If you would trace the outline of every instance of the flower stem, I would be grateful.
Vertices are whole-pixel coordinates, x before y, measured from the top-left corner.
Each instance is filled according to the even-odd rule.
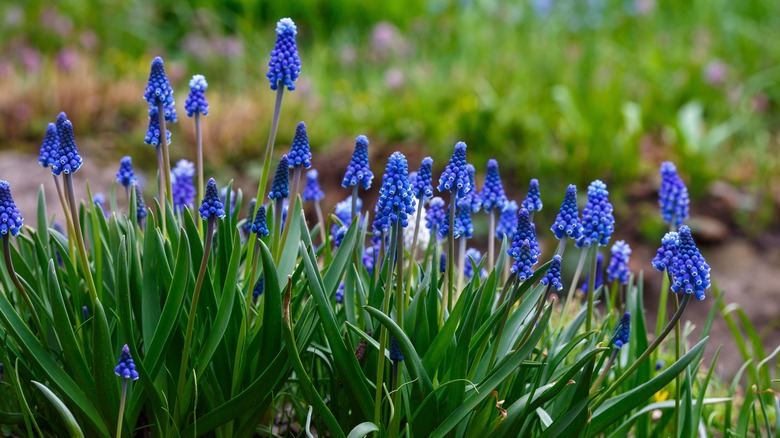
[[[489,211],[489,218],[488,241],[488,248],[487,269],[489,273],[493,269],[495,253],[495,208],[491,208]]]
[[[350,217],[354,220],[355,217],[357,213],[357,206],[358,194],[359,184],[358,186],[357,184],[353,186],[351,198],[351,215]],[[349,226],[349,224],[345,224],[343,225]]]
[[[416,267],[416,257],[418,237],[420,226],[422,209],[424,200],[418,199],[417,211],[414,230],[413,234],[412,245],[410,249],[410,256],[409,277],[407,281],[405,296],[405,308],[408,308],[410,301],[410,292],[413,274]],[[431,238],[435,240],[435,236]]]
[[[565,251],[566,246],[568,239],[569,238],[564,237],[559,240],[559,242],[555,254],[561,257],[562,257]]]
[[[595,277],[596,277],[597,263],[598,245],[594,244],[590,249],[591,257],[591,263],[589,281],[587,299],[586,332],[590,332],[592,328],[592,324],[594,301]]]
[[[397,237],[396,250],[397,251],[395,264],[397,269],[396,276],[396,321],[401,329],[403,329],[404,302],[404,287],[403,283],[404,279],[403,270],[404,238],[403,227],[399,218],[395,223]],[[394,408],[398,409],[397,404]]]
[[[382,399],[384,376],[385,350],[388,343],[388,337],[387,330],[384,325],[380,325],[380,346],[377,359],[377,374],[375,400],[374,424],[381,424],[382,403]],[[389,253],[389,260],[386,267],[386,274],[385,291],[383,299],[383,311],[386,315],[389,314],[390,300],[390,288],[386,286],[391,282],[393,262],[397,244],[396,227],[393,227],[391,234]],[[374,271],[378,271],[377,266]]]
[[[13,266],[10,248],[10,234],[6,233],[3,237],[3,251],[6,269],[13,282],[26,304],[31,315],[31,317],[41,337],[45,338],[45,333],[42,328],[41,324],[36,312],[35,312],[26,290],[18,278]]]
[[[158,183],[159,196],[158,199],[160,203],[161,212],[159,220],[163,230],[163,234],[167,236],[166,229],[166,209],[167,205],[165,192],[164,165],[164,157],[162,147],[158,145],[156,148],[156,152],[159,172]]]
[[[319,233],[321,238],[321,242],[323,245],[326,241],[326,233],[325,229],[326,225],[323,214],[320,202],[318,199],[315,203],[315,209],[319,225]]]
[[[448,234],[448,253],[446,263],[447,276],[446,279],[447,286],[446,307],[443,305],[442,312],[446,309],[448,313],[452,311],[452,303],[454,280],[453,270],[454,264],[454,229],[455,207],[457,200],[457,195],[452,192],[450,203],[449,225]]]
[[[674,419],[674,436],[678,436],[678,432],[680,427],[680,414],[681,380],[681,374],[677,374],[675,378],[676,389]],[[679,319],[675,324],[675,362],[678,361],[681,355],[681,331]],[[679,310],[679,300],[677,294],[674,294],[675,304],[675,309]]]
[[[52,174],[57,192],[64,214],[69,235],[74,235],[75,233],[66,196],[64,195],[57,175]],[[67,239],[70,253],[72,258],[75,258],[75,252],[74,243],[72,239]]]
[[[298,191],[302,166],[294,167],[293,174],[293,180],[292,189],[290,195],[290,201],[288,213],[288,219],[292,218],[292,212],[297,211],[298,205]],[[281,259],[282,252],[286,242],[291,226],[286,226],[283,231],[281,242],[278,251],[277,259]],[[305,222],[305,216],[304,218],[304,224]]]
[[[457,286],[455,290],[456,295],[455,300],[459,299],[462,290],[465,274],[465,268],[466,258],[465,254],[466,246],[466,237],[467,236],[463,235],[458,238],[459,249],[458,250],[458,267]]]
[[[498,333],[497,333],[490,359],[488,369],[492,369],[496,359],[498,347],[503,333],[504,327],[508,318],[511,306],[514,301],[514,284],[517,277],[517,273],[512,273],[505,284],[498,301],[496,309],[504,302],[507,292],[511,292],[502,316],[502,320],[498,327]]]
[[[77,247],[82,266],[85,279],[93,304],[98,300],[96,289],[89,264],[83,236],[81,229],[78,210],[75,201],[75,194],[72,177],[72,174],[65,174],[64,180],[65,182],[65,193],[69,203],[69,208],[72,218],[75,234]]]
[[[203,159],[202,136],[202,130],[200,117],[200,113],[196,112],[194,116],[196,140],[196,161],[197,183],[196,192],[197,190],[196,200],[200,200],[203,199],[204,191],[204,180]],[[198,228],[199,232],[202,232],[202,225],[201,221],[198,221]]]
[[[172,204],[172,197],[171,174],[170,159],[168,147],[166,123],[164,112],[164,106],[162,102],[158,102],[158,117],[161,131],[160,138],[160,142],[162,149],[164,169],[160,169],[161,173],[164,170],[165,191],[167,197],[163,197],[160,202],[163,203],[167,202]]]
[[[119,408],[118,417],[116,437],[121,438],[122,434],[122,430],[124,411],[126,398],[127,386],[127,379],[123,378],[122,381],[122,389]]]
[[[574,292],[583,268],[587,252],[585,250],[581,250],[580,257],[568,292],[566,301],[563,307],[561,317],[559,320],[558,327],[563,323],[564,318],[568,313],[569,306],[574,296]]]
[[[619,352],[619,348],[614,348],[612,353],[602,372],[592,386],[590,391],[595,392],[601,385],[606,377],[614,362]]]
[[[273,251],[272,251],[275,256],[277,263],[279,258],[278,253],[280,252],[282,231],[283,200],[283,198],[276,198],[274,201],[274,214],[273,235],[272,235],[274,244]]]

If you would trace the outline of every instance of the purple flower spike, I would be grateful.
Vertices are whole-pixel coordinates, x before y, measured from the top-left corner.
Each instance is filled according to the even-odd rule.
[[[439,197],[435,197],[430,200],[425,216],[425,225],[429,230],[433,230],[434,227],[440,230],[446,218],[446,213],[444,209],[446,203]]]
[[[290,170],[291,169],[302,166],[307,169],[311,167],[311,162],[312,154],[310,150],[309,141],[306,130],[306,125],[302,120],[297,126],[295,134],[288,157]]]
[[[553,258],[552,262],[547,272],[544,277],[540,280],[543,285],[547,285],[553,287],[557,291],[563,290],[563,285],[561,279],[561,263],[562,259],[561,256],[556,254]]]
[[[611,247],[611,256],[609,264],[607,268],[607,278],[609,282],[617,281],[621,284],[627,284],[629,279],[630,271],[628,265],[631,249],[629,245],[624,240],[619,240]]]
[[[356,145],[350,163],[347,168],[346,172],[342,181],[342,186],[346,188],[353,186],[359,185],[365,190],[370,188],[374,176],[370,169],[369,164],[368,149],[369,141],[365,135],[359,135],[356,140]]]
[[[678,227],[683,224],[689,215],[689,197],[687,188],[684,182],[680,177],[677,172],[676,166],[670,162],[663,162],[660,167],[661,181],[661,185],[659,191],[659,203],[662,213],[664,221]]]
[[[120,159],[120,166],[118,171],[116,175],[116,179],[117,183],[126,188],[129,187],[137,182],[134,172],[132,164],[132,157],[126,156]]]
[[[616,349],[619,349],[625,345],[629,342],[630,332],[630,326],[631,316],[630,312],[625,312],[616,328],[614,336],[614,345]]]
[[[163,60],[159,57],[155,57],[152,62],[147,86],[144,94],[144,98],[151,107],[156,107],[161,103],[166,106],[174,105],[173,90],[165,72]]]
[[[0,235],[4,236],[9,233],[13,236],[18,235],[23,225],[23,218],[13,199],[10,189],[10,184],[6,181],[0,179]]]
[[[149,117],[149,124],[146,135],[144,139],[144,143],[157,147],[157,146],[161,146],[161,129],[158,114],[158,108],[155,106],[150,106],[148,111]],[[166,144],[171,144],[171,134],[170,130],[166,129]]]
[[[260,205],[257,209],[253,222],[251,226],[251,231],[256,234],[260,236],[267,236],[271,233],[267,226],[266,213],[266,209],[264,205]]]
[[[119,359],[118,364],[115,368],[115,374],[120,377],[125,379],[129,379],[136,380],[140,377],[137,371],[132,357],[130,351],[129,347],[126,343],[121,351]]]
[[[693,240],[689,226],[681,226],[678,232],[679,243],[674,251],[670,270],[673,280],[671,288],[675,293],[682,291],[688,294],[694,294],[699,301],[704,300],[705,296],[704,291],[710,287],[710,268]]]
[[[224,218],[226,214],[224,208],[223,203],[220,201],[219,194],[215,180],[210,178],[207,184],[204,197],[199,210],[200,215],[203,220],[208,220],[213,217],[218,218]]]
[[[589,247],[594,244],[603,246],[607,244],[614,230],[614,224],[615,220],[612,213],[613,208],[608,198],[608,192],[604,183],[599,180],[594,180],[588,188],[588,201],[582,213],[583,235],[577,242],[577,247]]]
[[[142,224],[148,214],[142,192],[139,186],[135,184],[136,198],[136,217],[139,224]]]
[[[510,269],[511,273],[516,273],[519,281],[525,281],[533,275],[533,266],[539,261],[532,251],[531,243],[528,239],[524,240],[520,246],[517,257],[515,257],[515,261]]]
[[[454,146],[454,151],[445,169],[440,178],[437,190],[441,192],[449,191],[454,193],[457,197],[461,197],[468,193],[472,190],[469,180],[468,172],[466,168],[466,155],[467,145],[463,142],[459,142]]]
[[[517,203],[514,201],[508,201],[505,205],[503,210],[501,211],[496,228],[496,238],[502,241],[505,235],[509,241],[512,239],[514,231],[516,230],[518,222],[517,212],[519,208]]]
[[[280,160],[273,180],[271,190],[268,195],[271,200],[278,199],[284,199],[290,197],[289,182],[289,163],[287,155],[283,155]]]
[[[174,211],[178,212],[183,211],[184,206],[193,209],[195,200],[196,192],[193,181],[195,173],[194,166],[192,162],[183,159],[179,160],[171,172],[172,194]]]
[[[410,181],[413,186],[413,190],[416,197],[421,200],[425,199],[429,199],[433,197],[432,174],[432,167],[433,159],[430,157],[425,157],[422,161],[421,165],[413,182],[410,173]]]
[[[677,232],[667,232],[661,241],[662,246],[658,250],[656,256],[653,258],[652,263],[653,267],[659,271],[663,272],[664,270],[671,269],[672,258],[673,258],[679,243],[679,237]]]
[[[75,141],[73,126],[69,120],[65,120],[58,129],[59,139],[58,159],[52,165],[52,170],[53,174],[58,175],[62,173],[69,174],[75,173],[79,170],[83,163],[83,159],[79,154]]]
[[[209,111],[209,104],[205,96],[205,92],[208,87],[208,83],[203,75],[197,74],[192,77],[189,83],[190,92],[185,102],[185,107],[188,117],[193,117],[195,114],[208,115]]]
[[[529,190],[526,199],[522,202],[522,206],[531,212],[536,211],[541,211],[543,206],[540,195],[539,186],[539,181],[535,178],[530,180]]]
[[[318,179],[318,173],[316,169],[310,169],[306,174],[306,184],[304,189],[302,193],[302,200],[306,202],[317,202],[324,199],[325,195],[320,186]]]
[[[46,168],[54,165],[59,157],[59,137],[55,123],[49,123],[47,126],[46,132],[40,148],[39,161],[42,167]]]
[[[390,225],[400,221],[400,225],[404,228],[408,226],[408,215],[414,214],[415,202],[412,193],[412,189],[408,179],[408,164],[404,155],[399,152],[394,152],[390,157],[384,174],[382,178],[382,185],[380,189],[380,196],[376,206],[376,219],[387,229]]]
[[[397,364],[404,361],[404,357],[395,337],[391,335],[390,344],[390,360]]]
[[[474,213],[479,211],[482,203],[481,198],[477,192],[475,177],[475,167],[469,163],[466,166],[466,170],[468,177],[468,182],[471,189],[470,191],[459,198],[457,205],[459,208],[464,207],[470,209]]]
[[[524,208],[520,208],[517,215],[518,223],[516,230],[513,236],[513,243],[508,251],[508,255],[516,259],[520,258],[520,252],[525,241],[529,243],[532,255],[533,255],[535,264],[541,252],[539,246],[535,230],[535,225],[531,222],[529,211]]]
[[[290,92],[295,90],[294,82],[297,80],[301,70],[301,63],[298,52],[296,41],[297,28],[293,21],[289,18],[283,18],[277,23],[276,30],[277,37],[275,45],[270,54],[267,76],[272,90],[277,90],[279,85],[286,86]]]
[[[500,176],[498,162],[494,159],[490,159],[487,164],[487,171],[483,188],[480,194],[482,208],[488,213],[494,209],[503,211],[508,200],[507,199]]]
[[[568,185],[565,196],[556,219],[551,228],[554,234],[557,239],[570,238],[576,241],[582,236],[583,227],[580,221],[577,203],[577,190],[575,185]]]

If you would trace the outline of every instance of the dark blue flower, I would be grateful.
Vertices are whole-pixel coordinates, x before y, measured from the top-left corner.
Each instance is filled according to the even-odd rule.
[[[149,124],[146,135],[144,139],[144,143],[155,146],[161,146],[160,138],[161,134],[161,129],[158,114],[158,108],[155,106],[150,106],[148,111],[149,119]],[[171,144],[171,135],[170,130],[166,129],[166,144]]]
[[[410,174],[410,181],[413,187],[413,191],[416,197],[421,200],[425,199],[429,199],[433,197],[432,174],[432,167],[433,159],[430,157],[425,157],[422,161],[422,163],[413,182]]]
[[[291,169],[302,166],[307,169],[311,167],[311,163],[312,153],[311,153],[305,124],[302,120],[297,126],[295,135],[288,155],[289,167]]]
[[[513,238],[513,234],[517,227],[518,222],[517,213],[519,207],[515,201],[508,201],[505,205],[499,216],[496,228],[496,232],[495,234],[497,239],[502,240],[505,235],[509,241]]]
[[[469,163],[466,166],[466,170],[468,177],[469,185],[472,189],[468,192],[459,197],[457,205],[459,208],[464,207],[470,209],[471,212],[475,213],[479,211],[481,206],[481,199],[476,189],[475,172],[475,167]]]
[[[487,165],[487,170],[484,183],[483,188],[480,194],[481,204],[485,211],[489,212],[494,209],[503,211],[508,200],[507,199],[500,176],[498,162],[494,159],[489,159]]]
[[[440,256],[439,265],[439,269],[440,273],[444,273],[446,271],[447,261],[447,257],[445,253],[442,253]]]
[[[277,90],[280,83],[291,91],[295,89],[294,82],[297,80],[301,70],[301,64],[296,43],[297,28],[293,21],[289,18],[284,18],[278,21],[276,28],[277,39],[274,47],[270,54],[267,76],[272,90]]]
[[[583,233],[581,237],[577,242],[577,247],[589,247],[594,244],[603,246],[607,244],[614,230],[614,224],[615,220],[612,213],[613,209],[612,205],[609,201],[606,186],[601,180],[595,180],[588,186],[588,200],[583,210],[582,215]]]
[[[373,275],[373,270],[376,263],[376,258],[379,251],[378,247],[372,245],[364,248],[362,256],[362,262],[366,269],[369,275]]]
[[[529,190],[526,199],[522,203],[522,207],[526,208],[530,212],[537,211],[541,211],[543,206],[540,195],[538,179],[534,178],[530,180]]]
[[[340,224],[334,222],[331,226],[331,232],[334,233],[341,226],[347,226],[351,225],[352,217],[351,209],[352,201],[352,196],[349,196],[335,205],[333,213],[339,220]],[[359,196],[356,200],[356,214],[361,212],[363,203]]]
[[[600,252],[597,255],[596,271],[594,285],[594,291],[598,290],[602,286],[604,281],[603,276],[603,256]],[[586,293],[588,292],[589,288],[590,273],[587,272],[582,283],[579,288]]]
[[[514,234],[512,244],[508,251],[508,255],[516,259],[520,257],[521,248],[525,241],[528,240],[535,265],[540,253],[541,253],[535,230],[535,225],[531,222],[529,211],[521,207],[517,214],[518,224]]]
[[[213,217],[222,218],[226,216],[223,203],[220,201],[219,194],[215,180],[210,178],[207,184],[204,197],[199,210],[200,215],[203,220],[208,220]]]
[[[342,181],[342,186],[346,188],[353,186],[360,185],[365,190],[369,189],[371,185],[374,176],[370,169],[369,164],[368,149],[369,141],[365,135],[359,135],[356,140],[355,148],[352,157]]]
[[[205,92],[208,87],[208,83],[203,75],[197,74],[192,77],[189,83],[190,92],[185,102],[185,107],[188,117],[192,117],[197,113],[203,115],[208,115],[209,104],[205,96]]]
[[[580,221],[577,203],[577,190],[575,185],[569,185],[567,189],[557,217],[551,228],[554,234],[557,239],[570,238],[576,241],[582,236],[583,227]]]
[[[10,184],[6,181],[0,179],[0,235],[5,235],[9,233],[14,236],[18,235],[23,225],[23,218],[13,199],[10,189]]]
[[[174,104],[169,104],[171,105],[164,105],[163,111],[164,113],[164,118],[166,122],[171,123],[175,123],[178,121],[176,109]]]
[[[662,213],[664,221],[673,225],[678,226],[682,225],[689,215],[689,197],[687,188],[684,182],[680,177],[677,172],[676,166],[670,162],[663,162],[660,167],[661,181],[659,192],[659,203]]]
[[[444,209],[445,203],[441,197],[434,197],[429,201],[429,205],[425,214],[425,224],[428,229],[433,231],[435,228],[440,230],[444,224],[446,217],[446,213]]]
[[[679,237],[677,232],[667,232],[661,240],[661,246],[658,250],[656,255],[653,259],[652,264],[654,268],[662,272],[667,269],[671,270],[673,257],[679,244]]]
[[[342,304],[344,300],[345,283],[342,281],[339,285],[335,293],[335,302],[338,304]]]
[[[269,199],[284,199],[290,197],[289,182],[289,163],[287,155],[283,155],[281,158],[276,170],[271,189],[268,195]]]
[[[671,266],[669,270],[672,275],[673,282],[670,288],[676,293],[681,291],[691,295],[693,292],[698,300],[703,300],[705,297],[704,291],[710,287],[710,267],[706,262],[692,238],[691,231],[688,226],[683,225],[678,231],[679,242],[673,253]]]
[[[142,191],[138,185],[135,185],[136,197],[136,217],[138,222],[142,223],[148,214]]]
[[[155,57],[152,62],[148,83],[144,95],[144,99],[149,103],[150,107],[156,107],[161,103],[166,106],[170,106],[174,104],[173,91],[164,69],[163,60],[159,57]]]
[[[331,236],[331,241],[334,248],[338,248],[341,244],[346,235],[348,230],[348,226],[341,226],[336,229]]]
[[[404,155],[399,152],[394,152],[390,157],[383,176],[380,191],[379,198],[376,205],[376,220],[381,221],[384,227],[388,227],[393,224],[400,221],[400,225],[405,228],[408,224],[408,216],[414,213],[415,202],[412,193],[412,189],[408,180],[408,164]]]
[[[474,274],[474,266],[477,265],[478,266],[481,259],[481,253],[475,248],[470,248],[466,250],[465,255],[466,258],[464,266],[464,276],[467,278],[471,278]],[[484,277],[487,272],[483,269],[480,273],[480,278]]]
[[[118,171],[116,175],[116,179],[117,183],[126,188],[129,187],[137,182],[134,172],[132,164],[132,157],[126,156],[120,159],[120,166]]]
[[[263,294],[264,290],[264,279],[263,275],[261,275],[258,280],[253,290],[253,300],[255,300],[256,301],[259,296]]]
[[[57,117],[55,121],[56,129],[57,127],[57,129],[58,134],[60,130],[65,121],[68,121],[67,116],[65,112],[60,112]]]
[[[664,361],[659,359],[659,360],[656,361],[655,368],[656,371],[659,371],[664,368],[665,364],[665,362]]]
[[[558,291],[562,290],[563,288],[561,277],[561,263],[562,259],[560,255],[555,254],[549,268],[545,275],[541,280],[541,283],[545,285],[549,285],[553,287]]]
[[[46,132],[40,148],[39,163],[45,168],[53,166],[59,157],[59,137],[55,123],[49,123],[47,126]]]
[[[389,353],[391,361],[395,363],[403,362],[404,358],[401,350],[399,346],[395,337],[391,335]]]
[[[302,200],[304,201],[317,202],[324,199],[325,195],[320,186],[318,179],[318,173],[316,169],[312,169],[306,172],[306,184],[303,190],[302,195]]]
[[[629,342],[630,332],[630,323],[631,317],[630,312],[625,312],[615,330],[614,337],[614,345],[616,349],[619,349]]]
[[[193,181],[195,173],[194,166],[192,162],[182,159],[177,162],[171,173],[172,195],[174,211],[178,212],[182,211],[185,206],[191,209],[194,207],[196,192]]]
[[[58,175],[62,173],[69,174],[75,173],[79,170],[83,163],[82,157],[79,154],[75,141],[73,126],[69,120],[65,120],[59,128],[58,126],[59,142],[58,159],[52,165],[52,170],[53,174]]]
[[[611,256],[609,264],[607,268],[607,278],[609,282],[617,281],[622,284],[627,284],[629,279],[630,272],[628,264],[631,251],[630,247],[624,240],[619,240],[611,247]]]
[[[130,352],[129,346],[125,344],[121,351],[117,366],[115,368],[115,374],[125,379],[137,380],[139,376]]]
[[[267,236],[270,232],[267,226],[266,209],[264,205],[260,205],[257,209],[254,218],[254,220],[251,225],[251,232],[256,234],[259,236]]]
[[[82,307],[82,314],[83,318],[86,322],[87,319],[89,319],[89,311],[87,306],[85,305],[83,306]]]
[[[242,226],[242,230],[246,233],[249,234],[251,231],[255,213],[256,203],[256,197],[250,200],[248,208],[248,213],[246,217]]]
[[[472,190],[472,186],[470,185],[466,159],[466,151],[467,147],[464,142],[459,142],[454,146],[454,151],[447,165],[440,178],[437,190],[441,192],[449,191],[454,193],[457,197],[461,197]]]
[[[538,259],[533,253],[531,243],[527,238],[520,245],[514,262],[510,269],[511,273],[517,273],[518,279],[520,281],[524,281],[530,278],[534,274],[533,266],[537,263]]]

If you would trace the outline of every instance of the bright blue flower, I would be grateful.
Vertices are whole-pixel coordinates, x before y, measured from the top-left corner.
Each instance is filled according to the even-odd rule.
[[[658,359],[655,365],[655,370],[658,371],[659,371],[664,368],[665,364],[665,361]]]
[[[297,28],[293,21],[289,18],[284,18],[278,21],[276,28],[277,39],[274,47],[270,54],[270,59],[268,65],[268,71],[266,76],[269,80],[271,89],[276,91],[280,83],[291,91],[295,90],[294,82],[297,80],[301,70],[301,64],[296,43]]]
[[[664,221],[678,227],[683,224],[689,215],[689,197],[687,188],[684,182],[680,177],[677,172],[676,166],[670,162],[663,162],[660,167],[661,181],[659,192],[659,203],[662,213]]]
[[[601,180],[595,180],[588,186],[588,200],[582,213],[583,235],[577,242],[577,247],[589,247],[594,244],[603,246],[607,244],[614,230],[614,224],[615,220],[612,213],[613,209],[612,205],[609,201],[606,186]]]
[[[437,190],[440,192],[448,191],[452,193],[454,188],[456,197],[461,197],[470,192],[473,188],[470,184],[467,167],[466,156],[467,145],[463,142],[459,142],[454,146],[454,151],[447,165],[440,178]]]
[[[475,175],[475,167],[469,163],[466,166],[466,171],[468,176],[469,186],[473,189],[459,197],[457,205],[459,207],[465,207],[471,210],[471,212],[475,213],[479,211],[481,206],[481,199],[478,192],[477,194]]]
[[[630,272],[628,264],[630,255],[632,251],[629,245],[624,240],[619,240],[611,247],[611,256],[609,264],[607,268],[607,277],[608,281],[612,282],[617,280],[620,284],[627,284],[629,279]]]
[[[148,214],[142,191],[138,185],[135,185],[136,197],[136,217],[139,224],[142,224]]]
[[[258,280],[253,290],[253,300],[255,300],[256,301],[259,296],[263,294],[264,290],[264,277],[265,276],[261,275]]]
[[[158,108],[155,106],[150,106],[148,114],[149,116],[149,124],[146,135],[143,142],[156,147],[161,145],[160,141],[161,129],[158,114]],[[171,135],[170,130],[166,129],[166,144],[171,144]]]
[[[86,322],[87,319],[89,319],[89,311],[87,306],[85,305],[86,306],[82,306],[82,314],[83,318]]]
[[[5,235],[9,233],[14,236],[18,235],[23,225],[23,218],[13,199],[10,189],[10,184],[6,181],[0,179],[0,235]]]
[[[175,123],[178,121],[176,109],[174,104],[169,104],[171,105],[165,105],[163,109],[164,113],[164,118],[166,122],[171,123]]]
[[[710,267],[706,262],[692,238],[690,227],[683,225],[678,231],[679,243],[673,253],[671,269],[669,269],[673,280],[671,288],[675,293],[683,291],[688,294],[695,293],[697,300],[704,300],[705,296],[704,291],[710,287]]]
[[[506,196],[500,176],[498,162],[494,159],[490,159],[487,164],[487,170],[484,183],[483,188],[479,196],[481,199],[481,204],[485,211],[489,213],[492,209],[503,211],[508,200]]]
[[[200,215],[203,220],[208,220],[213,217],[218,218],[224,218],[226,214],[225,212],[223,203],[220,201],[219,194],[215,180],[210,178],[207,184],[204,197],[199,210]]]
[[[52,170],[53,174],[58,175],[62,173],[68,174],[75,173],[79,170],[83,163],[83,159],[79,154],[75,141],[73,126],[69,120],[65,120],[58,129],[59,139],[58,159],[52,165]]]
[[[334,233],[332,233],[331,240],[334,248],[338,248],[340,246],[348,231],[348,226],[342,226],[338,227]]]
[[[55,123],[49,123],[47,126],[46,132],[40,148],[39,163],[45,168],[53,166],[59,157],[59,137]]]
[[[68,120],[65,112],[60,112],[57,117],[55,121],[56,129],[57,127],[57,132],[59,132],[64,122]]]
[[[394,152],[390,157],[383,176],[380,191],[379,198],[376,205],[376,216],[377,220],[383,222],[383,227],[387,228],[391,225],[400,221],[400,226],[404,228],[408,226],[408,215],[414,214],[415,201],[412,194],[412,189],[408,179],[408,164],[404,155],[399,152]]]
[[[465,207],[458,209],[454,224],[455,229],[454,238],[461,238],[459,237],[471,238],[473,235],[473,225],[471,215],[471,210]]]
[[[192,117],[197,113],[203,115],[203,116],[208,115],[209,104],[204,94],[208,87],[208,83],[203,75],[197,74],[192,77],[189,83],[190,92],[185,102],[185,109],[187,112],[188,117]]]
[[[431,157],[425,157],[422,162],[420,167],[413,182],[410,175],[410,181],[413,187],[413,192],[417,198],[421,200],[425,199],[429,199],[433,197],[432,174],[432,165],[433,161]]]
[[[242,229],[245,233],[250,234],[252,225],[254,219],[256,204],[256,198],[254,198],[249,201],[248,212],[247,217],[246,217],[242,226]]]
[[[672,266],[672,260],[679,244],[679,237],[677,232],[667,232],[664,236],[661,241],[662,246],[657,251],[657,255],[653,258],[652,263],[654,268],[662,272],[668,269],[670,270]]]
[[[305,123],[302,120],[297,126],[295,135],[288,155],[289,167],[291,169],[302,166],[307,169],[311,167],[311,162],[312,154],[310,150],[308,135],[307,135]]]
[[[531,212],[536,211],[541,211],[543,206],[540,195],[538,179],[534,178],[530,180],[529,190],[526,199],[522,202],[522,206]]]
[[[117,183],[126,188],[129,187],[137,182],[134,172],[132,164],[132,157],[126,156],[120,159],[120,166],[118,171],[116,175],[116,179]]]
[[[174,104],[173,91],[164,69],[163,60],[159,57],[155,57],[151,65],[151,69],[146,89],[144,94],[144,98],[151,107],[156,107],[161,103],[167,106],[171,106]]]
[[[570,238],[576,241],[582,236],[583,227],[580,221],[577,203],[577,190],[575,185],[569,185],[567,189],[557,217],[551,228],[554,234],[557,239]]]
[[[548,285],[554,287],[557,292],[563,289],[561,277],[561,263],[562,259],[560,255],[555,254],[549,268],[544,277],[542,277],[541,282],[544,285]]]
[[[129,346],[125,344],[121,351],[117,366],[115,368],[115,374],[125,379],[137,380],[139,376],[130,352]]]
[[[614,345],[616,349],[619,349],[629,342],[630,332],[630,325],[631,317],[630,312],[625,312],[615,330],[614,336]]]
[[[376,263],[376,258],[379,251],[378,247],[372,245],[364,248],[362,256],[362,262],[366,269],[369,275],[373,275],[373,270]]]
[[[334,222],[331,225],[331,232],[332,238],[333,240],[341,227],[345,228],[343,235],[340,237],[343,239],[347,229],[351,224],[352,220],[351,211],[352,197],[349,196],[335,205],[333,214],[337,217],[340,223]],[[356,201],[356,214],[362,210],[362,200],[358,197]],[[361,225],[363,219],[361,215]]]
[[[196,192],[193,180],[195,173],[194,166],[192,162],[182,159],[177,162],[171,173],[172,195],[174,211],[181,212],[185,206],[191,209],[194,207]]]
[[[428,229],[433,231],[435,228],[440,230],[444,224],[446,218],[445,203],[441,197],[434,197],[429,201],[429,205],[425,214],[425,224]]]
[[[370,169],[369,163],[368,150],[369,141],[365,135],[359,135],[356,140],[355,148],[352,157],[342,181],[342,186],[346,188],[353,186],[360,185],[365,190],[370,188],[374,176]]]
[[[389,353],[391,361],[395,363],[403,362],[404,358],[401,350],[399,346],[395,337],[391,335]]]
[[[531,243],[527,238],[520,245],[514,262],[510,269],[511,273],[517,273],[519,281],[524,281],[530,278],[534,274],[533,266],[537,263],[538,259],[533,253]]]
[[[302,195],[302,200],[306,202],[317,202],[324,199],[325,195],[320,186],[318,180],[318,173],[316,169],[312,169],[306,172],[306,184],[303,190]]]
[[[276,199],[282,199],[290,197],[289,182],[289,163],[287,155],[283,155],[277,167],[270,192],[269,191],[268,197],[273,200]]]
[[[344,300],[345,283],[342,281],[337,289],[335,293],[335,302],[338,304],[342,304]]]
[[[466,258],[464,266],[464,276],[471,279],[474,274],[474,264],[478,266],[482,256],[480,252],[475,248],[470,248],[466,250],[465,255]],[[480,278],[482,278],[486,275],[486,271],[483,268],[480,273]]]
[[[535,230],[535,225],[531,222],[529,211],[521,207],[517,214],[518,224],[514,234],[512,244],[510,248],[507,252],[509,256],[513,257],[517,260],[520,256],[521,248],[525,241],[529,242],[531,253],[534,258],[533,264],[536,263],[541,252]]]
[[[270,232],[267,226],[266,209],[264,205],[260,205],[255,213],[254,220],[251,225],[251,232],[256,234],[259,236],[268,236]]]
[[[515,201],[508,201],[501,212],[496,227],[496,239],[502,240],[506,236],[508,240],[511,240],[518,223],[517,212],[519,207]]]
[[[604,281],[603,276],[603,255],[599,252],[597,255],[596,271],[594,285],[594,291],[598,290],[602,286]],[[587,272],[584,278],[584,282],[580,285],[579,289],[586,293],[587,293],[589,289],[589,284],[590,274],[591,273]]]

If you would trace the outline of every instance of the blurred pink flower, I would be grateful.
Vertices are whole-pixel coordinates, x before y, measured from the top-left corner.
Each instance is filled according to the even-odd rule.
[[[389,57],[401,55],[407,52],[408,48],[408,43],[395,25],[385,21],[375,25],[372,31],[371,42],[372,56],[379,61],[388,59]]]
[[[390,68],[385,72],[384,77],[384,81],[387,87],[392,90],[397,90],[401,88],[404,84],[405,80],[403,72],[397,68]]]
[[[56,61],[58,68],[63,71],[68,72],[72,71],[77,65],[79,61],[80,55],[78,51],[74,49],[69,47],[65,47],[58,53]]]
[[[346,66],[349,66],[355,63],[357,59],[357,52],[356,48],[352,45],[347,45],[341,49],[339,56],[341,63]]]
[[[717,86],[721,85],[726,81],[726,77],[728,72],[728,65],[723,62],[724,61],[718,59],[714,59],[708,63],[705,67],[704,71],[704,75],[705,81],[709,84],[713,86]]]
[[[40,52],[38,50],[24,46],[19,51],[20,60],[23,68],[29,72],[36,73],[40,70],[41,56]]]
[[[752,104],[753,110],[759,113],[765,113],[769,110],[770,104],[770,100],[768,96],[764,92],[760,92],[753,96],[752,100]]]
[[[80,33],[79,38],[80,43],[84,48],[88,50],[92,50],[96,48],[99,42],[98,38],[94,31],[90,30],[85,30]]]

